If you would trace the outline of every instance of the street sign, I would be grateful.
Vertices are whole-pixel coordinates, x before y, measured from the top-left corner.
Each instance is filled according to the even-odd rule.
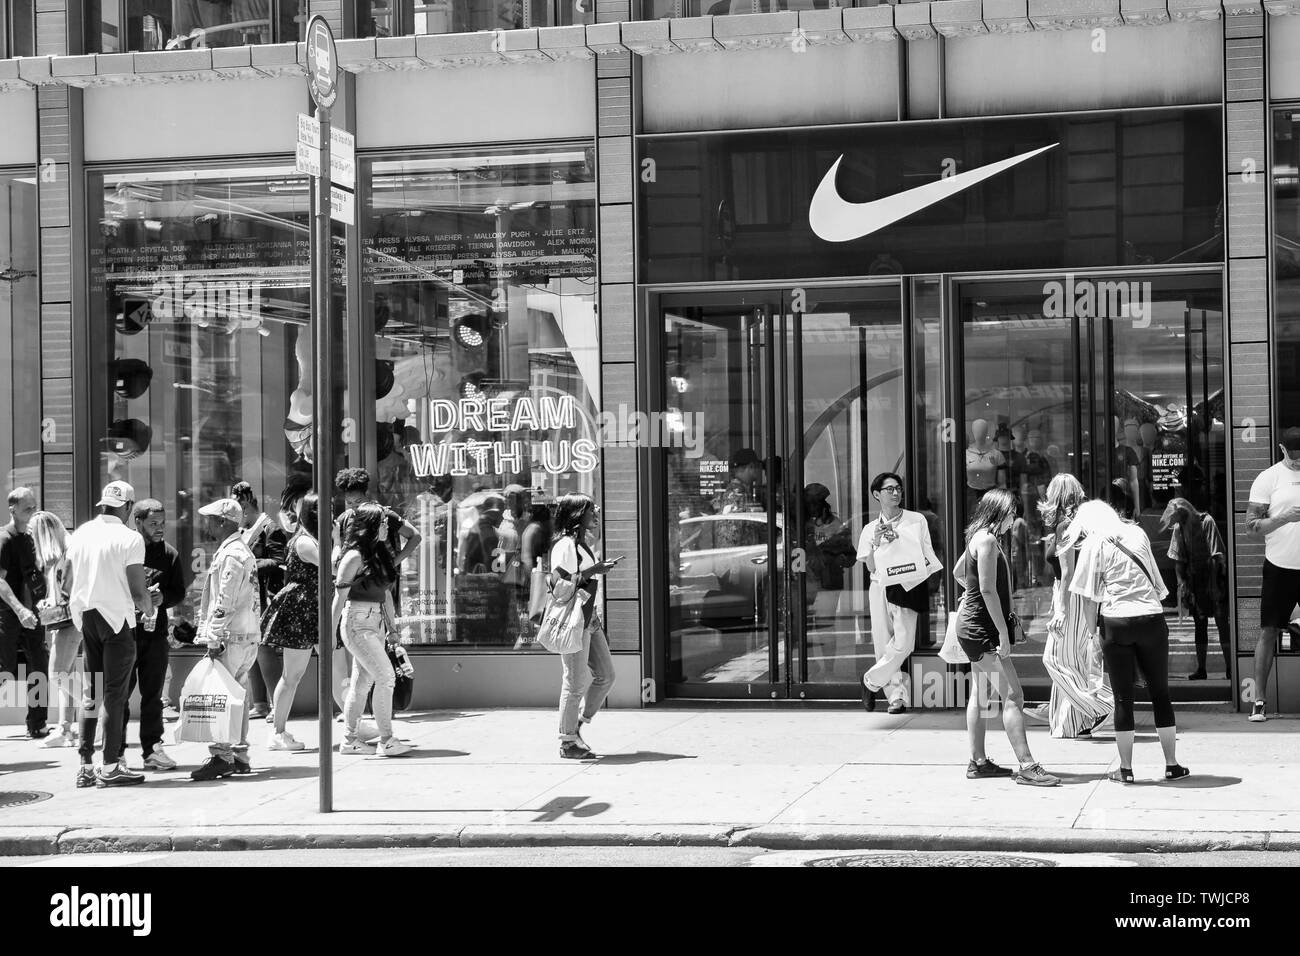
[[[335,127],[331,127],[331,178],[333,182],[351,189],[355,189],[355,137],[350,133]]]
[[[356,225],[354,193],[336,186],[331,186],[330,191],[331,208],[330,217],[336,221],[349,225]]]
[[[313,176],[321,176],[321,150],[299,142],[296,147],[295,168],[298,172]]]
[[[333,105],[337,96],[338,76],[338,62],[334,38],[328,22],[319,15],[312,17],[307,29],[307,59],[309,87],[312,98],[318,108],[327,109]]]
[[[298,133],[297,142],[316,150],[321,149],[320,128],[319,119],[302,113],[297,115]]]

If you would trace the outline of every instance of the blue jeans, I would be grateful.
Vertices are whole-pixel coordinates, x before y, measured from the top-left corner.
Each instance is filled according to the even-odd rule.
[[[606,700],[614,683],[614,666],[603,624],[598,612],[593,612],[591,623],[584,629],[582,649],[574,653],[561,655],[563,677],[560,701],[560,737],[563,742],[576,740],[581,723],[590,722]]]
[[[244,691],[244,703],[239,741],[233,744],[216,743],[210,744],[210,754],[231,762],[249,763],[248,752],[249,708],[252,702],[250,672],[257,659],[258,643],[255,635],[243,635],[241,640],[227,640],[224,651],[215,659],[224,666]]]
[[[380,738],[386,740],[392,736],[392,699],[395,682],[395,673],[386,651],[386,631],[381,605],[371,602],[349,602],[345,606],[341,624],[343,645],[352,656],[352,673],[344,703],[345,740],[350,743],[358,740],[361,716],[367,696],[373,687],[372,707]]]

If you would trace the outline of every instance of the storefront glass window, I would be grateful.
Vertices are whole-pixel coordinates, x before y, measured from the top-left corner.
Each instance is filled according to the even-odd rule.
[[[495,30],[521,29],[594,22],[595,0],[357,0],[358,35],[383,37],[417,34],[445,34]]]
[[[11,0],[6,4],[8,10],[0,24],[0,29],[6,33],[8,38],[8,57],[32,56],[35,52],[34,0]],[[0,54],[4,54],[4,46],[0,43]]]
[[[1275,344],[1276,430],[1300,426],[1300,110],[1284,109],[1274,113],[1274,157],[1273,178],[1274,200],[1275,300],[1274,330]]]
[[[41,492],[40,403],[33,398],[40,395],[39,363],[34,360],[40,353],[38,253],[37,232],[37,193],[35,176],[0,175],[0,377],[0,474],[5,482],[5,491],[22,484]]]
[[[93,435],[99,446],[101,481],[126,479],[141,498],[154,497],[166,507],[170,540],[197,573],[216,546],[202,538],[198,506],[227,495],[233,482],[249,481],[265,513],[276,521],[281,493],[290,483],[310,483],[314,457],[313,416],[314,375],[309,318],[309,195],[307,181],[290,167],[231,168],[198,171],[96,172],[90,175],[90,193],[97,207],[90,238],[92,354],[104,357],[93,366]]]
[[[890,0],[809,0],[642,0],[640,7],[640,20],[693,17],[704,15],[716,16],[737,15],[772,12],[876,6],[882,4],[890,4]]]
[[[98,53],[208,48],[288,42],[302,39],[306,22],[299,12],[301,0],[86,0],[86,52]]]
[[[578,491],[600,499],[599,443],[600,349],[596,312],[595,199],[592,149],[582,144],[457,151],[414,159],[369,161],[364,169],[370,197],[364,224],[364,303],[374,327],[374,421],[380,500],[401,513],[423,537],[414,555],[405,562],[398,622],[412,643],[530,650],[532,631],[527,615],[533,559],[545,550],[550,510],[559,496]]]

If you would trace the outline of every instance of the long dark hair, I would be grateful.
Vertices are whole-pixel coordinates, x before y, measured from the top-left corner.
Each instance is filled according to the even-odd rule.
[[[309,533],[312,538],[318,538],[318,496],[313,491],[302,496],[298,503],[298,512],[299,528]]]
[[[355,549],[362,557],[362,566],[357,575],[357,580],[365,580],[386,586],[396,580],[396,568],[392,553],[387,543],[379,540],[380,530],[387,518],[387,509],[376,503],[368,502],[357,506],[345,515],[342,530],[342,554]]]
[[[1002,488],[993,488],[985,492],[977,504],[973,514],[965,530],[965,540],[968,544],[975,533],[981,530],[993,531],[1001,526],[1007,519],[1016,515],[1019,511],[1019,505],[1016,497],[1010,490]]]
[[[572,536],[577,540],[582,533],[583,520],[588,510],[596,506],[591,496],[579,493],[571,493],[560,497],[556,502],[553,526],[554,534],[562,536]]]

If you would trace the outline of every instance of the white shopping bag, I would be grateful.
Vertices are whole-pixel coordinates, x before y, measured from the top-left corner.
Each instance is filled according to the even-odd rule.
[[[925,557],[919,538],[911,527],[901,527],[893,541],[883,541],[875,553],[876,571],[874,577],[885,586],[900,585],[906,590],[910,590],[941,569],[942,565]]]
[[[197,664],[186,679],[180,698],[180,717],[175,734],[175,742],[223,743],[228,744],[238,743],[240,737],[245,699],[243,688],[220,662],[205,656]]]

